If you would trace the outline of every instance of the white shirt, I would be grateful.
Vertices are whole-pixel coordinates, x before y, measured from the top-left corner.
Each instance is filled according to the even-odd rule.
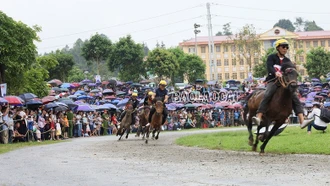
[[[312,112],[308,114],[308,115],[309,120],[311,118],[315,115],[314,119],[315,118],[314,122],[315,124],[316,125],[324,127],[327,127],[328,124],[324,122],[324,121],[319,118],[319,117],[321,114],[321,110],[318,108],[313,108]]]

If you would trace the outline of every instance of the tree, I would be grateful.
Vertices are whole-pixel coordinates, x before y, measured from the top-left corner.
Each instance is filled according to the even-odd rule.
[[[326,74],[329,73],[330,65],[330,52],[326,51],[324,48],[320,47],[316,48],[314,48],[308,53],[307,54],[307,60],[305,65],[304,63],[304,66],[307,70],[308,75],[311,77],[319,78],[322,76],[326,77]]]
[[[265,54],[261,59],[262,63],[258,64],[255,67],[254,65],[253,72],[253,76],[256,77],[263,77],[267,75],[267,59],[269,55],[276,53],[276,49],[272,47],[273,48],[269,48],[266,52]]]
[[[187,66],[188,64],[185,57],[188,54],[186,54],[178,47],[174,48],[171,48],[167,50],[175,57],[175,60],[178,64],[179,68],[174,71],[173,72],[173,73],[171,81],[173,83],[180,83],[184,81],[184,78],[187,71]]]
[[[227,36],[228,36],[232,35],[231,28],[230,24],[232,23],[229,22],[223,25],[223,34]]]
[[[244,58],[248,65],[248,72],[251,72],[252,68],[252,59],[259,57],[260,50],[261,48],[261,44],[259,40],[259,38],[253,25],[246,25],[232,38],[234,44],[233,44],[235,49],[238,49],[238,58]]]
[[[302,17],[296,17],[296,21],[294,23],[296,30],[297,31],[299,32],[303,30],[302,29],[304,25],[304,21]]]
[[[316,21],[305,21],[304,24],[304,31],[319,31],[324,29],[320,27],[314,22]]]
[[[119,72],[119,78],[124,81],[133,80],[133,81],[137,81],[141,79],[141,76],[146,76],[146,72],[143,61],[144,55],[144,48],[142,44],[134,43],[136,42],[132,39],[130,35],[127,36],[119,39],[119,41],[113,45],[112,49],[112,53],[109,55],[108,60],[108,68],[112,71],[116,70],[116,68]]]
[[[157,48],[152,51],[149,54],[147,59],[146,64],[147,69],[160,78],[164,79],[165,78],[171,78],[171,75],[172,77],[174,71],[175,71],[179,68],[179,64],[172,53],[165,49],[159,48]]]
[[[77,66],[73,66],[73,68],[69,71],[68,76],[68,82],[79,82],[85,79],[85,78],[89,79],[93,79],[93,78],[92,74],[88,73],[89,74],[85,74],[83,70],[82,70],[78,67]]]
[[[276,26],[287,30],[293,32],[295,31],[295,28],[292,23],[289,19],[281,19],[272,27],[276,27]]]
[[[148,56],[149,50],[148,46],[146,46],[148,45],[144,43],[143,45],[144,51],[144,56]]]
[[[198,56],[190,54],[186,54],[185,57],[184,61],[188,62],[187,63],[186,72],[185,74],[187,78],[189,83],[191,83],[195,82],[196,79],[205,79],[205,75],[206,67],[201,58]]]
[[[223,35],[221,31],[218,31],[216,34],[216,36],[222,36]]]
[[[106,36],[101,34],[101,35],[97,33],[93,36],[85,43],[82,49],[82,54],[85,59],[91,62],[97,63],[96,64],[97,73],[99,76],[100,68],[99,70],[100,63],[105,61],[107,59],[111,52],[111,47],[112,43],[111,42]]]
[[[63,81],[67,81],[68,79],[69,72],[73,67],[74,64],[73,57],[72,55],[65,53],[62,51],[58,50],[54,52],[51,52],[49,55],[57,60],[58,64],[58,65],[53,68],[51,68],[49,69],[50,79],[59,79]]]
[[[16,88],[21,87],[22,85],[23,74],[36,60],[36,47],[33,41],[39,41],[39,37],[37,36],[37,32],[41,31],[41,28],[37,26],[29,27],[25,24],[19,21],[16,21],[9,17],[1,11],[0,12],[0,51],[0,83],[6,82],[8,85],[8,93],[13,93],[17,92]]]

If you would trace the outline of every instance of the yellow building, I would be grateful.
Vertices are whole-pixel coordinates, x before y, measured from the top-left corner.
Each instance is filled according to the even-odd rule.
[[[238,54],[232,40],[227,36],[215,36],[213,37],[215,49],[215,54],[211,55],[211,59],[216,58],[211,65],[211,77],[210,74],[210,67],[209,58],[208,39],[207,35],[201,37],[197,37],[197,54],[203,61],[206,65],[206,72],[205,77],[209,80],[214,80],[223,81],[231,79],[242,81],[248,77],[249,68],[245,59],[237,56]],[[261,43],[261,51],[255,54],[251,62],[253,70],[254,65],[260,63],[260,58],[268,48],[273,47],[273,43],[280,38],[287,38],[290,42],[290,48],[287,55],[292,61],[296,63],[299,71],[302,76],[307,76],[306,71],[302,65],[306,62],[306,55],[311,48],[320,46],[330,50],[330,31],[293,32],[291,32],[275,26],[274,28],[264,33],[257,35]],[[195,38],[179,43],[184,52],[195,54]]]

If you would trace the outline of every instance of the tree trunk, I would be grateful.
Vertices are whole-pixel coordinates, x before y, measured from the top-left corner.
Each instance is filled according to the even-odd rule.
[[[5,65],[4,64],[0,64],[0,84],[4,83],[5,81]]]

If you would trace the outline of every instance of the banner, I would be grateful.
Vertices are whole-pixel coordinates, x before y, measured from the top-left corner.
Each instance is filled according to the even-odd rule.
[[[96,75],[95,78],[95,82],[97,83],[101,83],[101,76],[100,75]]]
[[[6,96],[7,92],[7,85],[5,82],[4,84],[0,84],[1,92],[1,97],[2,97]]]

